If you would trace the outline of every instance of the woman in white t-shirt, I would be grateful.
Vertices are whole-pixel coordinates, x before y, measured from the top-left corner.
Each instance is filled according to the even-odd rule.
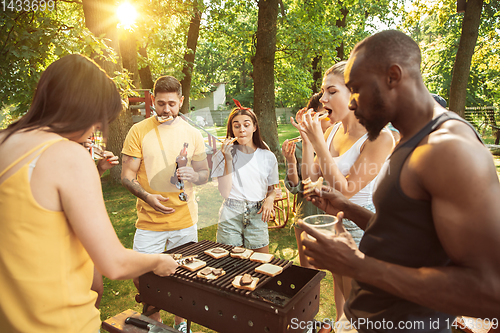
[[[377,138],[368,138],[367,130],[360,122],[349,108],[350,92],[344,81],[344,69],[347,62],[343,61],[336,64],[327,70],[323,78],[321,103],[328,111],[331,122],[338,122],[323,134],[320,122],[309,114],[306,114],[300,124],[293,123],[300,131],[303,143],[302,175],[304,180],[310,177],[315,182],[321,175],[328,185],[340,192],[351,201],[370,210],[374,210],[372,199],[373,186],[377,175],[394,146],[394,141],[389,129],[383,129]],[[350,292],[351,282],[350,278],[334,275],[335,289],[335,300],[338,320],[343,312],[343,305]],[[350,232],[358,245],[364,232],[352,221],[344,219],[343,223],[346,230]]]
[[[242,107],[238,101],[234,100],[237,106],[230,114],[228,119],[226,140],[222,144],[221,150],[214,155],[213,162],[212,178],[217,178],[219,191],[225,199],[219,213],[219,221],[217,233],[217,242],[235,246],[241,246],[259,252],[269,253],[269,244],[268,223],[274,212],[273,205],[275,196],[274,185],[279,183],[278,167],[276,157],[262,140],[256,116],[251,109]]]

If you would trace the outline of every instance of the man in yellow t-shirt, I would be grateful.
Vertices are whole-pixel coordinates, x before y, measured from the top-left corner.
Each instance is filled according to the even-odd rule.
[[[198,218],[197,205],[194,195],[192,184],[204,184],[208,181],[209,171],[202,134],[178,116],[184,98],[180,82],[172,76],[162,76],[155,83],[152,99],[157,115],[144,120],[132,126],[125,140],[122,152],[122,184],[137,197],[137,212],[136,233],[134,239],[134,250],[143,253],[159,253],[192,241],[197,241],[197,232],[196,225]],[[176,158],[182,152],[187,158],[187,166],[177,167]],[[176,326],[183,321],[176,317]],[[138,278],[133,281],[138,287]]]

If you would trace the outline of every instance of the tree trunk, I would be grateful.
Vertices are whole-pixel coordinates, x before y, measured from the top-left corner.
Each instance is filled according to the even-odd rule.
[[[142,86],[141,84],[142,89],[148,89],[152,90],[154,85],[154,83],[149,65],[146,66],[138,70],[141,82]],[[146,59],[148,59],[147,51],[146,47],[139,47],[139,54]]]
[[[121,183],[121,151],[123,147],[123,143],[127,134],[129,130],[133,124],[131,113],[128,109],[126,109],[119,113],[119,117],[112,122],[109,127],[109,133],[107,141],[106,149],[113,152],[117,156],[119,156],[120,160],[120,164],[110,169],[111,178],[114,183]]]
[[[474,51],[478,35],[478,31],[481,20],[481,15],[483,3],[483,0],[468,0],[462,24],[462,31],[454,65],[452,73],[452,80],[450,88],[450,92],[449,109],[456,112],[462,117],[464,117],[467,92],[467,85],[470,72],[471,61]]]
[[[108,0],[83,0],[83,7],[86,25],[89,30],[96,36],[103,36],[110,40],[107,44],[113,48],[118,55],[120,54],[118,35],[116,27],[117,22],[111,19],[116,14],[112,11],[115,9],[114,1]],[[120,164],[114,167],[110,170],[112,182],[120,183],[121,173],[121,152],[126,135],[132,124],[132,120],[131,113],[127,110],[121,112],[119,118],[110,124],[106,149],[112,152],[120,158]],[[110,61],[105,61],[94,55],[94,60],[107,72],[110,77],[114,77],[116,71],[121,71],[122,67],[120,58],[116,64]]]
[[[201,15],[202,14],[197,1],[194,1],[193,5],[194,9],[194,12],[190,22],[188,33],[187,42],[187,48],[186,52],[184,56],[184,66],[182,71],[184,76],[181,82],[184,97],[184,101],[180,111],[184,114],[189,113],[189,100],[192,77],[193,70],[196,50],[200,27]]]
[[[313,79],[312,90],[313,94],[317,93],[321,90],[322,80],[323,73],[320,64],[322,57],[321,55],[317,55],[313,58],[312,63],[312,75]]]
[[[258,118],[263,139],[277,158],[279,163],[283,163],[284,160],[281,151],[278,139],[276,114],[275,110],[274,77],[274,65],[276,46],[277,20],[278,8],[279,0],[260,0],[259,3],[256,51],[255,57],[252,59],[254,84],[254,110]]]
[[[120,48],[120,52],[122,60],[123,68],[127,69],[132,80],[132,82],[135,88],[141,87],[141,83],[138,68],[137,45],[137,41],[133,33],[126,31],[121,35],[119,42]]]
[[[116,7],[113,1],[107,0],[83,0],[82,3],[84,12],[85,22],[88,29],[97,37],[103,36],[108,39],[107,45],[114,49],[117,54],[120,55],[120,50],[119,46],[118,33],[116,27],[117,21],[111,18],[117,17],[113,11]],[[116,71],[120,71],[122,69],[120,58],[116,64],[110,61],[105,61],[96,55],[93,55],[93,59],[107,72],[110,77],[114,77]]]

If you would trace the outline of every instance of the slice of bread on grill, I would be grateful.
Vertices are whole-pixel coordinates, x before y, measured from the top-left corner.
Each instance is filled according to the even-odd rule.
[[[254,252],[253,250],[247,249],[240,247],[234,247],[231,252],[230,255],[232,257],[242,259],[248,259]]]
[[[181,265],[181,267],[193,272],[197,270],[206,266],[206,262],[198,259],[194,259],[192,262]]]
[[[174,260],[180,260],[183,256],[183,254],[170,254]]]
[[[226,274],[226,272],[221,268],[217,268],[209,267],[207,266],[197,272],[197,277],[209,280],[215,280],[220,277]]]
[[[249,274],[243,274],[245,275],[240,275],[236,276],[232,282],[232,284],[235,288],[248,290],[252,291],[255,290],[257,284],[259,280],[259,278],[250,276]],[[251,283],[244,283],[241,281],[246,279],[248,278],[249,282],[251,278]]]
[[[254,252],[250,257],[250,260],[253,261],[262,263],[266,263],[271,261],[274,257],[274,255],[273,254],[269,254],[263,253]]]
[[[283,272],[283,267],[267,263],[265,263],[255,268],[255,272],[267,275],[273,277]]]
[[[219,259],[228,255],[229,255],[229,251],[226,250],[220,247],[215,247],[217,248],[214,248],[204,251],[204,253],[210,256],[215,259]]]

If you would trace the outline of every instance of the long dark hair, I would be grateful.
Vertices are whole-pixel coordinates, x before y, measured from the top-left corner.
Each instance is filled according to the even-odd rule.
[[[231,112],[228,118],[227,125],[227,131],[226,138],[234,138],[235,136],[232,127],[232,122],[235,117],[241,115],[245,115],[250,117],[252,122],[256,129],[252,136],[252,140],[256,147],[263,149],[269,150],[268,146],[263,141],[260,133],[260,129],[257,118],[255,114],[252,110],[248,108],[236,107]],[[239,144],[236,140],[233,145],[237,145]]]
[[[97,123],[101,123],[101,130],[106,138],[108,123],[115,119],[123,108],[121,98],[115,84],[95,62],[82,55],[72,54],[64,57],[51,64],[42,74],[38,82],[31,106],[26,114],[17,121],[9,125],[6,130],[7,134],[3,142],[16,132],[22,130],[29,131],[45,127],[51,132],[58,134],[66,134],[80,131],[83,133]]]

